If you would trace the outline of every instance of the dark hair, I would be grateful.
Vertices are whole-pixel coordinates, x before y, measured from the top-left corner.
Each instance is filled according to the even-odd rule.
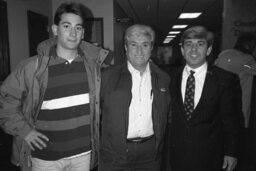
[[[58,25],[61,19],[62,15],[63,14],[68,13],[72,13],[77,15],[81,17],[83,22],[84,22],[86,16],[85,15],[81,4],[72,2],[70,3],[62,3],[57,9],[54,16],[54,24],[57,25]]]
[[[238,38],[234,47],[234,49],[236,49],[243,52],[248,54],[252,54],[254,49],[256,45],[256,36],[252,33],[245,33],[241,35]]]
[[[194,39],[192,38],[201,39],[206,39],[208,47],[213,45],[214,39],[213,33],[207,30],[205,27],[201,26],[194,26],[184,31],[181,37],[180,44],[183,45],[184,41],[188,39]]]

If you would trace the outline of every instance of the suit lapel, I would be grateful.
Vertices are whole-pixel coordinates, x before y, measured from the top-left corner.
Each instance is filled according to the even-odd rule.
[[[203,88],[201,96],[197,105],[195,109],[192,114],[192,118],[196,117],[200,117],[197,115],[201,115],[203,113],[199,112],[202,107],[206,105],[204,104],[207,103],[215,94],[216,96],[216,88],[217,88],[216,84],[216,80],[214,76],[214,71],[213,73],[212,68],[209,64],[207,70],[207,71]]]
[[[184,67],[183,67],[177,72],[176,77],[174,83],[175,83],[174,88],[174,97],[178,98],[176,99],[177,101],[178,109],[180,109],[180,112],[184,114],[185,116],[185,112],[183,102],[181,90],[182,76],[183,71]]]
[[[217,89],[215,76],[211,66],[209,64],[208,66],[204,84],[201,96],[197,105],[195,109],[192,114],[190,121],[195,119],[194,118],[200,117],[203,113],[200,112],[201,108],[205,106],[206,102],[207,104],[209,100],[216,95],[216,89]],[[173,89],[173,96],[175,97],[177,108],[179,111],[179,113],[182,113],[185,118],[186,116],[186,115],[183,102],[181,90],[182,76],[183,71],[184,67],[181,68],[181,69],[177,71],[175,75],[172,76],[174,77],[173,84],[174,82]]]

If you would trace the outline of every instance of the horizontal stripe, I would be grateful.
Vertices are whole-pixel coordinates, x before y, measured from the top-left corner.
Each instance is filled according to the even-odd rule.
[[[75,139],[80,137],[84,137],[86,135],[90,135],[91,131],[90,132],[91,128],[90,125],[85,125],[74,129],[61,131],[48,131],[37,129],[40,132],[45,135],[49,138],[49,142],[47,143],[55,142],[59,142],[68,141],[72,139]]]
[[[52,161],[57,160],[64,158],[70,157],[90,150],[92,149],[89,147],[84,147],[74,150],[62,152],[43,151],[43,152],[39,150],[35,151],[32,151],[32,157],[34,157],[44,160]]]
[[[89,92],[89,88],[87,83],[75,83],[77,84],[72,84],[64,85],[57,87],[47,88],[47,90],[44,97],[44,100],[49,100],[57,98],[61,98],[63,97],[75,95],[88,93]]]
[[[86,83],[88,82],[86,73],[82,72],[78,72],[80,73],[74,73],[66,74],[58,76],[50,77],[48,81],[48,85],[52,86],[51,87],[47,86],[50,87],[48,88],[55,87],[71,84],[80,83]]]
[[[54,121],[45,121],[37,120],[36,124],[36,128],[42,130],[51,131],[59,131],[72,129],[85,125],[89,125],[90,123],[90,115],[86,115],[76,118],[66,120]]]
[[[64,63],[66,62],[54,65],[49,66],[49,70],[48,68],[49,74],[51,76],[55,76],[53,77],[57,76],[70,73],[85,72],[86,72],[85,67],[83,62],[73,62],[70,64],[66,64]]]
[[[72,159],[78,157],[89,155],[91,153],[91,149],[90,151],[82,152],[84,153],[78,154],[70,157],[64,158],[67,159]]]
[[[56,143],[52,143],[48,144],[47,149],[47,150],[52,151],[61,152],[74,150],[74,149],[83,147],[87,145],[88,146],[90,146],[90,136],[85,136],[87,137],[83,137],[71,140],[71,141],[60,142]]]
[[[43,103],[41,107],[42,110],[50,110],[64,108],[80,105],[89,103],[89,95],[88,93],[86,94],[77,95],[66,97],[60,98],[51,100],[43,101]]]
[[[40,110],[38,115],[37,120],[48,121],[52,121],[61,120],[59,119],[64,120],[79,117],[85,115],[90,115],[90,104],[83,104],[85,105],[80,105],[66,108],[51,110]]]

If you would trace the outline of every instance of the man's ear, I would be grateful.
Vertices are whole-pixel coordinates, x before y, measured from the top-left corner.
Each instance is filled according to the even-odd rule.
[[[52,27],[52,31],[54,36],[57,36],[57,25],[53,24]]]
[[[183,57],[184,55],[184,51],[183,46],[180,46],[181,51],[182,55]]]
[[[83,29],[82,34],[82,39],[84,39],[84,35],[85,29]]]
[[[212,46],[209,46],[207,50],[207,56],[210,55],[210,54],[212,50]]]
[[[151,44],[151,52],[153,50],[154,46],[155,45]]]

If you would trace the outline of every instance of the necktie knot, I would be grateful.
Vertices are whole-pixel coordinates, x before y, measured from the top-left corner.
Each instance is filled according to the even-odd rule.
[[[196,71],[190,70],[190,75],[192,75],[193,76],[195,72]]]

